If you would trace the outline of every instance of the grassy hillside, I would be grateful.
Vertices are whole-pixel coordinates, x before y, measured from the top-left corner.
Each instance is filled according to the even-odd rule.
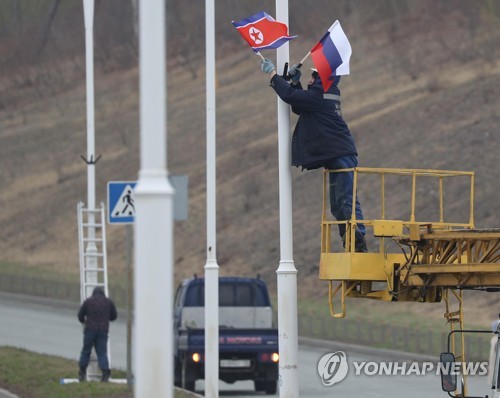
[[[298,62],[336,17],[340,19],[353,47],[351,75],[342,79],[343,113],[358,144],[360,166],[468,170],[476,172],[476,226],[481,227],[500,227],[497,193],[500,111],[498,100],[500,93],[500,12],[497,2],[481,1],[470,7],[449,6],[445,1],[400,2],[380,1],[375,8],[372,2],[360,0],[355,2],[318,2],[318,10],[306,10],[299,1],[290,1],[290,31],[301,35],[290,44],[290,61]],[[0,79],[0,260],[30,268],[76,274],[78,270],[76,204],[86,200],[86,167],[79,156],[86,153],[86,131],[84,55],[83,34],[65,35],[83,29],[81,9],[66,4],[51,28],[46,47],[40,57],[15,58],[15,36],[3,30],[0,51],[9,56]],[[241,8],[229,1],[219,3],[217,51],[217,256],[221,275],[262,275],[274,290],[279,254],[277,122],[275,95],[259,66],[259,60],[239,38],[228,22],[269,6],[264,2]],[[179,21],[198,26],[191,35],[192,46],[183,35],[169,36],[168,77],[168,167],[171,175],[189,175],[189,220],[175,224],[175,280],[203,272],[206,251],[205,174],[205,93],[202,15],[198,10],[188,18],[182,2],[168,2]],[[103,154],[97,166],[97,202],[105,201],[107,181],[136,180],[139,167],[139,121],[137,51],[114,41],[120,29],[103,34],[103,25],[114,27],[111,6],[102,5],[96,12],[96,154]],[[321,193],[321,172],[293,170],[294,258],[299,274],[299,296],[313,298],[326,297],[327,285],[317,279],[320,241]],[[111,226],[107,229],[110,278],[123,278],[126,250],[125,227]],[[374,182],[359,188],[363,209],[368,215],[378,206]],[[485,311],[470,313],[481,322],[495,317],[499,310],[487,303],[497,300],[485,294],[474,300],[475,305],[487,305]],[[454,217],[466,199],[460,186],[447,193],[447,215]],[[388,188],[393,191],[394,216],[406,214],[409,204],[401,200],[397,181]],[[429,311],[429,306],[398,306],[399,310]],[[385,311],[387,304],[359,303]],[[433,306],[431,313],[441,314],[443,306]],[[274,60],[275,54],[271,51],[264,54]],[[303,70],[312,66],[309,59]]]

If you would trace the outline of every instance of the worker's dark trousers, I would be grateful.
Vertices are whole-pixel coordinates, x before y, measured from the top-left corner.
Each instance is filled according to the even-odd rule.
[[[107,349],[108,333],[103,331],[95,330],[90,330],[86,329],[84,332],[84,339],[83,346],[80,357],[79,364],[80,368],[86,368],[89,363],[92,347],[95,347],[96,354],[98,359],[98,364],[100,369],[109,369],[109,364],[107,354]]]
[[[330,204],[332,214],[338,222],[351,219],[352,213],[353,185],[353,172],[336,172],[329,173],[330,195]],[[324,167],[330,170],[347,169],[357,167],[357,157],[353,154],[340,157],[325,162]],[[356,220],[363,220],[363,215],[360,203],[356,195],[356,206],[355,210],[356,216]],[[356,235],[362,234],[364,236],[366,232],[364,224],[357,224],[357,228]],[[339,235],[343,238],[346,228],[344,224],[339,224]]]

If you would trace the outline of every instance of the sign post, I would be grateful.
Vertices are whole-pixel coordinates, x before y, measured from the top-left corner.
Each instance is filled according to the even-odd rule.
[[[126,237],[127,241],[126,245],[127,249],[126,257],[127,273],[127,302],[126,304],[127,310],[127,385],[132,386],[132,295],[132,246],[133,242],[132,237],[132,226],[135,216],[135,197],[133,191],[137,182],[108,182],[108,222],[111,224],[127,224],[127,228]]]

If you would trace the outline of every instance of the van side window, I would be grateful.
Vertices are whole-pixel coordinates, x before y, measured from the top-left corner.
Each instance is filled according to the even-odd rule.
[[[267,290],[263,286],[256,284],[254,285],[255,297],[255,301],[254,305],[259,307],[264,306],[269,306],[269,299],[267,295]]]
[[[181,298],[182,286],[181,284],[177,289],[175,294],[174,305],[176,307],[180,306],[181,303],[180,302]]]
[[[186,295],[184,306],[187,307],[191,307],[204,306],[204,290],[203,285],[202,285],[198,283],[194,284],[191,284],[188,288]]]

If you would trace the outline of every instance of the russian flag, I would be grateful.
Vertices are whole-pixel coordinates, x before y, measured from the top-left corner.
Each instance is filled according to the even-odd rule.
[[[333,76],[346,75],[350,73],[349,66],[349,62],[352,51],[350,44],[341,26],[339,21],[335,21],[318,43],[311,49],[311,57],[321,79],[323,87],[325,92],[329,89],[333,82]]]
[[[271,16],[264,12],[260,12],[245,19],[238,21],[232,21],[232,23],[244,39],[252,48],[254,52],[257,52],[264,49],[276,49],[286,42],[296,37],[288,35],[288,28],[286,24],[275,21]]]

